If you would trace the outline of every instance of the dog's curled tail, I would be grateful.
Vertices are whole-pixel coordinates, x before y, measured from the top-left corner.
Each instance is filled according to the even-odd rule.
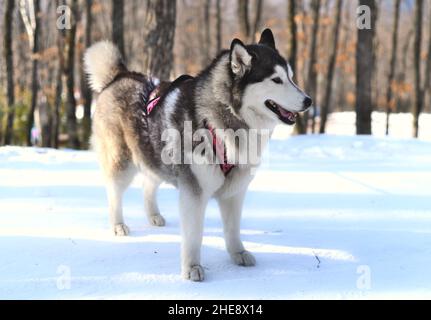
[[[126,70],[121,53],[117,47],[110,41],[102,41],[95,44],[88,49],[87,50],[84,57],[84,62],[85,72],[87,73],[90,86],[95,92],[99,93],[111,83],[119,73]]]

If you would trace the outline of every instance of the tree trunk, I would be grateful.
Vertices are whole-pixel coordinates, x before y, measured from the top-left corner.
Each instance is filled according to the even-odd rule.
[[[427,58],[426,65],[425,70],[426,68],[425,76],[425,80],[423,89],[424,103],[425,105],[426,94],[428,91],[428,104],[431,104],[431,18],[429,21],[428,42]],[[429,7],[430,13],[429,17],[431,17],[431,4]]]
[[[249,12],[249,4],[248,0],[238,0],[237,8],[237,12],[239,25],[239,30],[241,35],[246,43],[248,40],[250,35],[250,31]]]
[[[39,126],[41,131],[41,135],[40,146],[44,148],[50,148],[51,146],[51,125],[52,121],[49,102],[46,96],[42,96],[38,104],[37,111],[39,122]]]
[[[263,8],[263,0],[255,0],[255,7],[254,5],[255,10],[255,14],[254,18],[253,29],[251,33],[251,40],[254,41],[256,36],[259,32],[261,27],[262,18]]]
[[[40,0],[34,0],[34,11],[35,23],[31,41],[32,45],[32,78],[31,93],[32,91],[30,109],[27,116],[27,145],[30,146],[32,145],[32,131],[34,124],[34,114],[36,107],[37,103],[39,86],[38,79],[39,48],[40,15]]]
[[[53,148],[59,148],[60,109],[61,108],[63,88],[64,61],[64,30],[59,29],[57,33],[57,52],[58,56],[57,63],[55,92],[54,109],[52,123],[52,127],[51,144]],[[56,7],[60,6],[64,2],[61,0],[56,0]]]
[[[390,115],[395,106],[395,102],[393,98],[393,91],[392,89],[395,78],[398,44],[398,36],[399,26],[400,10],[401,0],[395,0],[394,5],[394,18],[392,34],[392,46],[390,63],[386,96],[386,106],[387,110],[386,121],[386,135],[389,135]]]
[[[53,119],[52,108],[50,101],[51,84],[54,83],[54,73],[52,67],[55,61],[54,59],[45,59],[46,50],[51,50],[51,38],[56,32],[55,24],[56,20],[52,19],[51,13],[55,18],[57,15],[55,2],[50,1],[44,5],[42,1],[41,5],[43,9],[40,30],[41,28],[41,45],[40,52],[41,50],[40,73],[40,92],[35,116],[37,115],[37,126],[40,130],[41,137],[39,145],[44,148],[52,148],[52,117]],[[49,92],[45,89],[48,88]]]
[[[308,68],[306,86],[306,90],[307,94],[311,96],[314,100],[312,112],[312,131],[314,134],[315,120],[316,116],[317,82],[317,76],[318,76],[316,67],[317,61],[317,40],[319,31],[320,17],[321,0],[312,0],[311,4],[313,25],[312,28],[310,48],[310,59]],[[306,114],[304,123],[305,131],[307,130],[308,121],[308,117]]]
[[[358,29],[358,35],[356,51],[356,129],[358,135],[369,135],[372,133],[371,118],[373,106],[372,97],[372,83],[374,63],[374,47],[375,25],[375,20],[376,4],[375,0],[360,0],[358,4],[369,6],[372,15],[371,20],[371,29]]]
[[[296,12],[296,0],[288,0],[288,19],[287,19],[289,35],[288,52],[289,63],[294,73],[296,72],[297,50],[297,25],[295,20]]]
[[[423,16],[424,0],[416,0],[415,5],[414,22],[415,26],[414,45],[414,121],[413,125],[414,131],[413,133],[416,138],[419,136],[419,118],[423,108],[423,91],[421,85],[421,59],[422,37],[423,30],[422,29]]]
[[[27,63],[28,59],[28,53],[31,48],[28,48],[28,42],[22,41],[17,41],[16,49],[18,52],[16,57],[18,61],[26,61],[23,63],[19,63],[16,67],[16,83],[18,84],[19,92],[24,92],[25,89],[29,87],[29,76],[31,73],[29,69],[29,64]],[[16,25],[18,33],[22,35],[26,33],[25,25],[22,19],[17,19],[17,25]],[[22,104],[23,99],[22,95],[17,97],[20,104]]]
[[[288,53],[289,63],[295,75],[294,77],[297,79],[296,71],[297,55],[298,41],[297,37],[298,33],[298,27],[295,19],[297,12],[297,5],[296,0],[288,0],[287,27],[289,34],[288,49]],[[304,134],[306,130],[304,123],[303,115],[299,115],[297,121],[295,129],[296,133],[300,134]]]
[[[117,45],[124,59],[126,59],[125,53],[124,36],[124,0],[112,0],[112,37],[113,43]]]
[[[4,57],[6,64],[7,90],[7,112],[6,125],[4,139],[4,144],[7,145],[11,144],[13,136],[13,128],[15,112],[14,111],[15,98],[14,91],[14,77],[13,54],[13,45],[12,41],[13,27],[13,17],[15,4],[15,0],[7,0],[6,4],[6,8],[4,18]]]
[[[401,83],[405,81],[406,77],[407,69],[407,64],[409,56],[410,48],[412,44],[414,29],[413,27],[409,29],[409,30],[406,37],[401,49],[402,56],[400,60],[401,60],[400,67],[399,65],[399,70],[397,73],[397,82]]]
[[[326,130],[326,126],[329,110],[330,112],[330,106],[332,94],[332,84],[335,71],[336,60],[338,52],[338,48],[339,34],[341,22],[343,1],[341,0],[337,0],[336,5],[336,20],[333,26],[331,34],[334,36],[330,53],[329,60],[327,76],[325,92],[321,112],[320,133],[324,134]]]
[[[69,4],[71,11],[71,29],[67,31],[66,42],[66,46],[67,58],[65,72],[66,72],[67,100],[67,106],[66,110],[67,118],[68,148],[79,149],[80,145],[78,137],[76,114],[76,102],[74,94],[75,74],[74,65],[75,67],[75,45],[77,25],[78,5],[78,0],[70,0]]]
[[[83,126],[82,143],[84,149],[88,149],[89,145],[89,141],[91,133],[91,116],[92,96],[92,92],[88,85],[87,78],[84,71],[83,64],[83,59],[82,56],[80,60],[81,68],[81,83],[80,83],[84,109]],[[92,41],[91,37],[92,27],[92,15],[91,11],[93,2],[93,0],[86,0],[85,17],[86,17],[85,34],[85,48],[90,48]]]
[[[217,31],[216,38],[216,44],[217,54],[221,51],[222,47],[222,23],[221,4],[221,0],[216,0],[216,33]]]
[[[62,99],[63,86],[62,79],[63,74],[64,70],[63,58],[59,58],[58,63],[58,68],[56,77],[55,98],[54,107],[53,122],[52,126],[53,126],[51,141],[51,145],[55,148],[59,148],[59,139],[60,117],[60,111]],[[63,55],[61,50],[58,55]],[[62,50],[62,46],[58,48]]]
[[[254,0],[254,18],[250,19],[251,6],[249,0],[238,0],[237,5],[237,14],[239,25],[239,29],[241,36],[245,42],[250,43],[255,41],[255,37],[258,32],[260,28],[262,17],[263,4],[263,0]]]
[[[373,39],[373,48],[372,52],[373,54],[372,85],[372,99],[371,97],[372,105],[371,113],[377,108],[378,100],[379,95],[380,97],[380,92],[383,87],[379,85],[379,81],[378,77],[379,73],[380,63],[376,63],[377,59],[377,55],[379,50],[380,42],[379,38],[376,35],[378,31],[374,30]],[[376,26],[379,18],[380,12],[380,8],[376,0],[375,0],[376,6],[375,10],[372,11],[373,15],[373,25]],[[370,128],[372,124],[370,121]],[[371,119],[371,114],[370,116]]]
[[[211,4],[211,0],[206,0],[204,6],[204,30],[203,49],[203,53],[204,67],[209,63],[211,54],[211,21],[210,14]]]
[[[162,80],[169,80],[171,71],[173,66],[173,48],[175,35],[176,21],[176,1],[168,0],[147,0],[147,11],[144,23],[144,27],[145,33],[143,46],[144,50],[144,70],[147,74],[158,77]]]

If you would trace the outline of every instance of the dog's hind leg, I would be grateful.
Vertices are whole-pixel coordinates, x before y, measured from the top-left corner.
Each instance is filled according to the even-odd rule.
[[[106,177],[107,179],[107,191],[109,206],[110,220],[113,231],[116,236],[125,236],[129,234],[129,229],[125,223],[124,224],[122,205],[122,198],[124,192],[130,184],[136,172],[136,170],[132,165],[128,165],[127,168],[118,171]]]
[[[157,203],[157,190],[161,183],[160,179],[149,177],[144,174],[143,183],[143,189],[145,210],[149,223],[154,226],[165,226],[165,220],[160,213]]]
[[[250,252],[246,251],[240,239],[240,222],[243,203],[246,191],[244,190],[229,198],[217,198],[221,213],[223,222],[226,247],[232,259],[237,265],[244,266],[254,266],[256,262],[254,257]]]

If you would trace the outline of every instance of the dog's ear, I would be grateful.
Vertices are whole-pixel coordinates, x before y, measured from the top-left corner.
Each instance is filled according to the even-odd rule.
[[[260,44],[268,46],[275,50],[276,50],[275,41],[274,36],[270,28],[266,29],[262,32],[261,37],[259,43]]]
[[[231,45],[230,56],[230,63],[233,74],[237,77],[243,77],[247,71],[251,68],[252,57],[247,50],[244,44],[238,39],[234,39]]]

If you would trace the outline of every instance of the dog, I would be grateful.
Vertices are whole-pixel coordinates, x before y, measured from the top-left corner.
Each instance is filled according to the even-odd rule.
[[[123,219],[122,195],[138,172],[143,176],[145,211],[150,223],[155,226],[165,226],[165,220],[160,213],[156,199],[157,190],[162,182],[170,183],[178,189],[182,240],[181,249],[181,268],[183,278],[194,281],[205,280],[200,254],[203,235],[205,210],[209,200],[214,197],[218,203],[222,218],[226,248],[234,263],[241,266],[254,266],[256,262],[252,254],[245,249],[240,238],[240,221],[244,199],[255,170],[260,161],[261,152],[253,163],[239,160],[250,148],[251,144],[238,142],[236,132],[246,132],[246,142],[252,141],[247,134],[255,130],[255,137],[262,138],[265,131],[269,136],[278,124],[294,125],[298,114],[310,108],[313,100],[294,83],[292,69],[277,50],[273,34],[270,29],[265,29],[257,44],[246,45],[237,38],[232,41],[230,49],[222,51],[206,69],[195,77],[185,75],[172,82],[165,82],[127,69],[117,48],[110,42],[98,42],[85,52],[84,63],[90,86],[98,95],[93,124],[92,144],[97,153],[106,181],[111,226],[116,236],[126,236],[130,232]],[[198,144],[193,134],[200,131],[205,132],[200,136],[203,146]],[[267,139],[262,139],[254,145],[265,148]],[[230,130],[233,134],[218,134],[224,130]],[[185,137],[190,133],[194,138],[190,141]]]

